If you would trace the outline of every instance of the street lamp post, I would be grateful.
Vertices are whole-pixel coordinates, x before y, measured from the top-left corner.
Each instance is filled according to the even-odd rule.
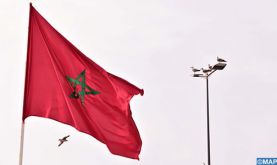
[[[215,71],[219,70],[223,70],[225,67],[227,65],[225,60],[218,57],[217,56],[217,60],[219,63],[215,64],[217,65],[211,66],[209,64],[209,68],[207,69],[197,69],[193,67],[191,67],[193,72],[194,72],[192,76],[195,77],[205,78],[206,80],[206,87],[207,105],[207,148],[208,164],[206,165],[211,165],[210,152],[210,133],[209,110],[209,76],[211,76]],[[201,71],[202,70],[203,73],[195,73]]]

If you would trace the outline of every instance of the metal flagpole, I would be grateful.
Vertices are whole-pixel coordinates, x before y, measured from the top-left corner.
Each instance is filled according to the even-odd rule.
[[[29,43],[30,41],[30,37],[31,21],[31,17],[32,3],[28,4],[30,5],[29,18],[28,35],[27,53],[26,67],[25,70],[26,72],[25,77],[25,81],[24,96],[25,98],[26,94],[27,78],[28,66],[29,53],[28,53],[30,45]],[[19,161],[19,165],[22,165],[23,163],[23,159],[24,143],[24,131],[25,127],[24,120],[22,117],[21,132],[20,146]],[[23,106],[23,110],[24,112],[25,103],[25,99],[24,97]],[[22,116],[24,113],[23,111],[23,113]]]
[[[21,135],[20,146],[19,161],[19,165],[22,165],[23,161],[23,155],[24,141],[24,129],[25,125],[24,127],[24,122],[22,122],[21,129]]]

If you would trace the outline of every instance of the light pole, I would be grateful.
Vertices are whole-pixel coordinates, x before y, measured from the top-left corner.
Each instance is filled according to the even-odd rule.
[[[208,65],[208,69],[204,69],[202,68],[201,70],[193,67],[191,67],[193,72],[193,75],[191,76],[196,77],[205,78],[206,80],[206,86],[207,104],[207,147],[208,165],[211,165],[210,152],[210,133],[209,110],[209,76],[211,76],[215,71],[219,70],[223,70],[225,67],[227,65],[225,60],[218,57],[217,58],[218,63],[216,65],[212,66]],[[197,73],[200,72],[200,71],[202,70],[202,72],[203,73]]]

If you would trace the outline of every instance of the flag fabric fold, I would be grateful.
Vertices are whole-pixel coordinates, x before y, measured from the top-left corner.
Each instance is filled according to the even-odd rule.
[[[114,75],[108,72],[87,57],[81,52],[58,32],[30,5],[28,44],[27,58],[23,113],[23,121],[30,116],[35,116],[52,119],[71,126],[82,132],[91,135],[102,143],[106,144],[111,153],[130,158],[137,159],[141,149],[142,142],[137,128],[132,118],[129,102],[133,96],[139,94],[143,95],[143,90],[138,88],[125,80]]]

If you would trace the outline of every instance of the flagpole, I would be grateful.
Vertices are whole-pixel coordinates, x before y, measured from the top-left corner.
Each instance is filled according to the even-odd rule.
[[[30,36],[31,20],[31,14],[32,8],[32,4],[31,2],[29,3],[30,7],[29,14],[29,18],[28,35],[27,52],[26,68],[25,69],[26,72],[25,77],[25,84],[24,93],[23,110],[22,118],[21,129],[21,133],[20,146],[19,161],[19,165],[22,165],[23,163],[23,159],[24,143],[24,137],[25,127],[24,120],[23,116],[25,107],[25,101],[26,93],[27,79],[28,65],[29,57],[28,53],[30,48],[29,49],[30,45],[29,43],[30,41]]]
[[[24,131],[25,127],[24,122],[22,122],[21,129],[21,135],[20,146],[19,161],[19,165],[22,165],[23,161],[23,155],[24,141]]]

